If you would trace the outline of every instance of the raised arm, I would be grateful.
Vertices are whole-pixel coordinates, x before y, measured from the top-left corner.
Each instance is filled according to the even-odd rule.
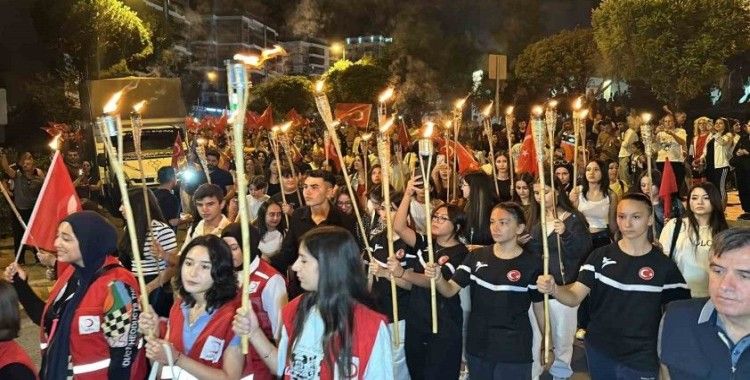
[[[412,248],[416,243],[416,232],[408,226],[407,222],[411,200],[416,190],[414,184],[414,178],[411,178],[407,183],[401,203],[394,218],[393,224],[394,232],[401,237],[404,242]]]

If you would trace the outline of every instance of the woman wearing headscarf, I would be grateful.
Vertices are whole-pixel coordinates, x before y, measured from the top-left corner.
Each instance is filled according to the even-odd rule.
[[[42,360],[40,378],[46,380],[75,378],[80,379],[142,379],[146,372],[146,361],[138,333],[138,322],[141,308],[138,302],[139,289],[135,277],[126,269],[121,266],[117,257],[117,235],[115,227],[94,211],[82,211],[70,215],[59,224],[54,245],[60,262],[71,264],[59,277],[52,289],[46,303],[35,294],[26,281],[26,273],[15,263],[5,269],[5,277],[12,280],[21,302],[32,321],[41,326],[40,343]]]

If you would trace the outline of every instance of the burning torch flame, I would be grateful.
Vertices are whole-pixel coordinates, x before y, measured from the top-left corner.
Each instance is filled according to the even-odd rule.
[[[280,56],[286,55],[286,53],[282,47],[276,44],[272,49],[266,49],[262,50],[260,56],[254,54],[250,55],[243,54],[239,53],[234,55],[234,59],[242,62],[245,64],[256,68],[259,67],[267,60]]]
[[[392,116],[384,122],[382,126],[378,129],[381,134],[386,134],[393,125],[395,121],[395,116]]]
[[[493,102],[491,101],[482,111],[482,115],[485,117],[489,117],[491,115],[493,106]]]
[[[261,58],[256,55],[251,55],[239,54],[239,53],[234,55],[233,59],[240,61],[246,65],[257,67],[261,64],[262,61]]]
[[[291,126],[292,126],[292,122],[290,121],[283,124],[278,127],[281,132],[284,133],[288,132]]]
[[[273,126],[271,130],[273,135],[275,135],[279,133],[280,131],[280,127],[278,126]]]
[[[506,115],[512,115],[514,110],[514,106],[508,106],[505,111]]]
[[[146,100],[141,100],[141,101],[133,105],[133,108],[134,112],[138,113],[142,113],[141,112],[147,102]]]
[[[121,90],[112,95],[112,96],[107,102],[103,108],[103,113],[108,114],[113,112],[117,110],[118,103],[124,92],[124,90]]]
[[[270,49],[266,49],[262,50],[261,55],[261,61],[263,61],[274,58],[280,56],[286,55],[286,51],[279,45],[274,45],[274,47]]]
[[[425,123],[425,127],[422,136],[424,138],[429,138],[432,136],[434,125],[434,123],[430,121]]]
[[[574,110],[580,110],[582,106],[582,98],[580,97],[578,97],[574,103],[573,106]]]
[[[394,90],[392,87],[388,87],[387,89],[382,92],[379,96],[379,99],[378,99],[380,103],[384,103],[388,101],[393,95],[394,94]]]
[[[200,137],[196,139],[197,144],[201,146],[205,146],[207,144],[207,140],[203,137]]]
[[[586,118],[589,112],[588,108],[580,111],[580,117],[581,119]]]
[[[539,117],[541,116],[543,112],[543,108],[541,106],[537,105],[532,108],[532,114],[533,112],[534,116]]]
[[[462,109],[467,99],[468,98],[463,98],[456,100],[454,103],[454,107],[457,109]]]
[[[548,102],[548,107],[551,108],[556,108],[558,104],[558,101],[556,100],[552,100]]]
[[[58,133],[52,140],[48,145],[52,150],[58,150],[59,148],[59,141],[61,137],[62,133]]]
[[[641,118],[644,124],[648,124],[652,117],[653,116],[649,113],[645,112],[641,114]]]
[[[325,82],[322,80],[320,80],[316,82],[315,91],[318,93],[322,93],[324,89]]]
[[[450,130],[452,127],[452,121],[450,120],[446,120],[448,121],[445,121],[444,125],[443,125],[446,130]]]
[[[364,141],[368,141],[370,140],[372,136],[372,132],[366,132],[368,133],[364,133],[361,135],[361,139]]]

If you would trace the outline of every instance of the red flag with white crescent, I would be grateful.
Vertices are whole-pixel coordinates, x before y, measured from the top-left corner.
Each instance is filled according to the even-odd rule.
[[[354,103],[337,103],[335,109],[335,118],[342,123],[356,127],[360,129],[366,129],[369,123],[372,108],[372,104]]]
[[[55,154],[31,215],[21,242],[23,244],[37,247],[49,251],[55,251],[54,242],[58,225],[64,218],[73,213],[81,210],[81,204],[59,150]]]
[[[536,154],[534,142],[531,131],[533,129],[531,125],[526,128],[525,136],[522,145],[520,154],[516,165],[518,173],[527,173],[536,174],[538,171]]]

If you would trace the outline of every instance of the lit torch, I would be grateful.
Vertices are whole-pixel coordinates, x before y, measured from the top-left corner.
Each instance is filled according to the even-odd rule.
[[[434,149],[433,142],[431,138],[434,126],[433,122],[427,122],[424,129],[422,137],[418,142],[418,148],[420,163],[420,168],[423,180],[424,193],[425,197],[424,208],[425,214],[427,219],[425,224],[428,255],[429,264],[434,264],[434,255],[432,234],[430,192],[429,175],[433,157]],[[438,330],[437,316],[436,287],[434,278],[430,278],[431,305],[432,327],[433,334],[437,334]]]
[[[133,105],[133,109],[130,115],[133,141],[140,175],[142,194],[144,202],[146,215],[146,219],[148,222],[148,232],[151,237],[152,244],[159,244],[156,240],[151,221],[152,219],[149,192],[146,181],[145,173],[142,160],[142,133],[143,129],[142,112],[147,102],[146,100],[141,100],[141,101]],[[162,275],[159,272],[157,276]]]
[[[505,125],[506,135],[508,147],[508,161],[510,177],[510,193],[512,197],[515,185],[514,179],[514,175],[515,169],[514,160],[512,154],[512,130],[515,118],[514,113],[514,106],[507,106],[505,113]]]
[[[490,160],[492,172],[493,180],[495,186],[496,194],[498,197],[500,196],[496,170],[494,150],[493,141],[493,134],[490,115],[491,117],[493,106],[492,100],[482,111],[484,130],[488,140]]]

